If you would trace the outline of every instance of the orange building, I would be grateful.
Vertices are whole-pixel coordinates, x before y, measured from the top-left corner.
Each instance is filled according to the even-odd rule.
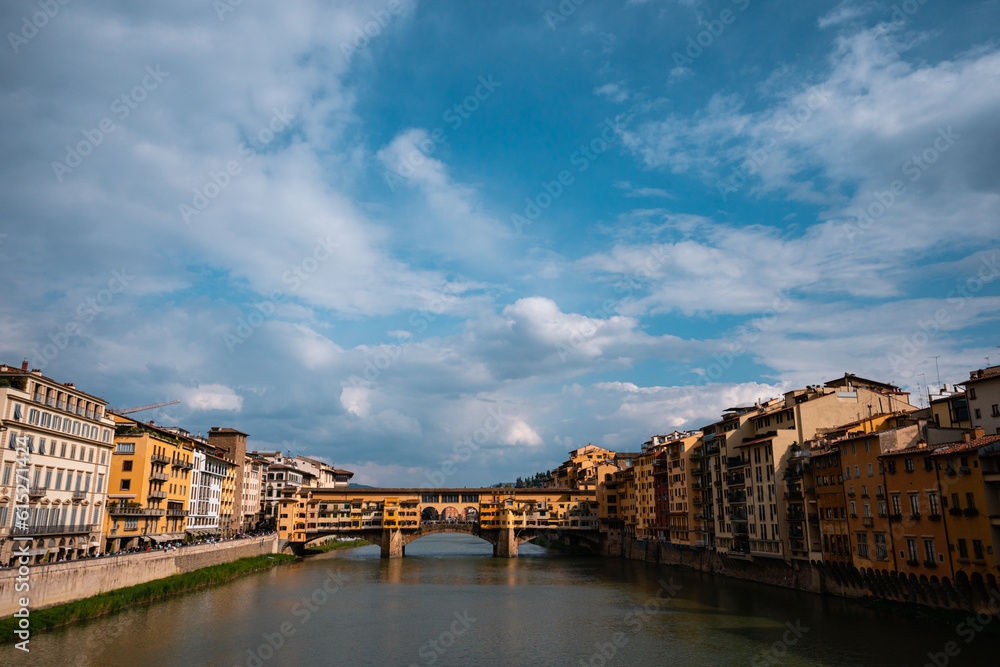
[[[935,448],[929,448],[922,442],[917,445],[890,452],[879,456],[885,471],[886,488],[889,500],[889,510],[892,522],[892,538],[896,556],[896,571],[905,575],[938,579],[952,576],[952,566],[947,531],[942,514],[942,503],[934,457]]]
[[[939,449],[934,454],[941,492],[941,505],[945,509],[944,520],[947,531],[948,548],[953,562],[953,576],[961,578],[959,572],[972,581],[982,581],[996,575],[998,569],[997,546],[994,536],[997,532],[993,522],[1000,524],[1000,517],[991,517],[987,493],[992,489],[996,498],[996,484],[985,480],[1000,478],[996,473],[991,473],[996,467],[996,454],[1000,446],[1000,435],[982,436],[981,428],[974,434],[980,437]]]

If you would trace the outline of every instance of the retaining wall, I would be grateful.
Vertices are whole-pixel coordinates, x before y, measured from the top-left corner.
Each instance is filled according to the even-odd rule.
[[[38,609],[86,598],[105,592],[252,556],[278,552],[278,535],[274,534],[263,537],[236,540],[220,543],[182,547],[176,550],[149,552],[80,560],[63,563],[29,566],[27,576],[20,575],[18,567],[0,570],[0,617],[10,616],[20,608],[19,599],[26,596],[29,600],[28,609]],[[28,590],[16,590],[25,583],[29,584]]]
[[[605,544],[604,556],[617,556],[659,564],[686,567],[705,572],[820,594],[849,598],[874,598],[898,602],[923,605],[935,608],[989,613],[1000,616],[1000,590],[992,582],[972,581],[965,579],[928,581],[889,572],[863,571],[838,564],[815,563],[799,560],[788,563],[781,559],[757,557],[751,560],[702,549],[695,549],[648,540],[623,539]]]

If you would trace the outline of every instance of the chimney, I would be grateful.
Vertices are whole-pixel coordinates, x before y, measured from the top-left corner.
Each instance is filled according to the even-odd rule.
[[[28,360],[25,358],[22,363],[21,370],[23,371],[27,371],[28,369]]]

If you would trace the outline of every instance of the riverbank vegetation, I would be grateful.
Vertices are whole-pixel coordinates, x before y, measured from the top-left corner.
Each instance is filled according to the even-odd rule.
[[[295,560],[294,556],[278,554],[249,557],[112,591],[76,601],[30,612],[30,626],[32,634],[79,621],[114,613],[129,608],[201,588],[226,582],[241,576]],[[18,627],[18,618],[9,617],[0,620],[0,642],[11,643],[19,640],[14,632]]]

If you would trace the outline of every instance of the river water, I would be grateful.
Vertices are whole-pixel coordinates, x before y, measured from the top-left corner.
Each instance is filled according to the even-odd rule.
[[[377,546],[332,552],[119,614],[33,637],[29,655],[7,645],[0,648],[0,665],[205,665],[267,667],[274,665],[751,665],[912,665],[936,664],[989,666],[1000,664],[1000,639],[969,630],[901,618],[856,603],[673,568],[617,559],[566,556],[531,545],[521,546],[519,559],[493,559],[492,546],[469,535],[430,535],[406,546],[406,558],[381,561]]]

